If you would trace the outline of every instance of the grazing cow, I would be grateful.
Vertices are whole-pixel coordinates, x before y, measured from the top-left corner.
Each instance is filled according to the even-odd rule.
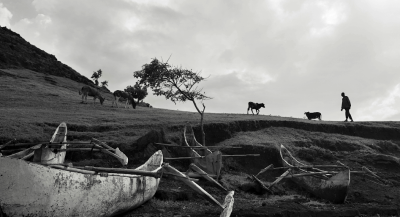
[[[93,98],[93,105],[95,102],[96,98],[99,98],[101,105],[102,105],[105,99],[106,98],[102,97],[99,91],[95,89],[88,86],[83,86],[79,91],[79,95],[82,95],[82,102],[80,103],[84,103],[84,99],[85,97],[85,102],[87,102],[87,96],[92,96]]]
[[[248,104],[247,115],[250,108],[254,116],[253,109],[257,110],[256,111],[258,116],[259,112],[259,110],[261,107],[265,108],[264,103],[257,103],[249,102]]]
[[[137,108],[136,107],[136,103],[134,99],[131,94],[124,91],[118,90],[117,90],[113,92],[114,99],[112,103],[112,108],[115,102],[117,108],[118,106],[118,102],[120,98],[126,100],[125,107],[126,108],[127,108],[129,101],[132,105],[133,109]]]
[[[322,116],[320,112],[314,112],[312,113],[308,112],[303,113],[306,115],[309,120],[316,119],[318,118],[320,121]]]

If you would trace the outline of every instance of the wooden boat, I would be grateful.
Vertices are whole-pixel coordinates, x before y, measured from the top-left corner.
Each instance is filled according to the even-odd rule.
[[[207,148],[204,147],[204,149],[189,149],[189,155],[194,158],[191,161],[209,175],[214,176],[218,179],[222,166],[222,152],[218,151],[213,152]],[[193,130],[191,126],[187,125],[186,125],[184,129],[184,141],[186,146],[191,147],[203,147],[196,139]]]
[[[9,158],[13,158],[27,160],[33,156],[33,161],[36,162],[46,164],[57,164],[64,163],[66,152],[64,151],[59,151],[55,152],[54,149],[49,148],[48,143],[47,145],[41,144],[37,144],[37,145],[13,154],[8,156]],[[65,122],[62,122],[57,128],[54,133],[50,141],[52,143],[58,144],[62,143],[58,150],[65,150],[68,144],[66,144],[67,126]]]
[[[60,164],[64,163],[66,152],[64,151],[59,151],[55,152],[54,148],[50,148],[49,145],[42,145],[39,149],[35,150],[33,160],[33,162],[38,162],[44,164]],[[66,144],[67,140],[66,141],[67,133],[67,126],[65,122],[62,122],[57,128],[54,133],[50,141],[50,143],[62,143],[62,146],[58,148],[62,150],[65,149],[67,149],[66,148],[68,144]]]
[[[123,169],[123,172],[108,173],[85,170],[59,165],[51,165],[47,166],[19,159],[15,159],[4,156],[0,158],[0,216],[41,216],[45,217],[49,216],[110,216],[126,212],[139,206],[153,197],[158,187],[160,179],[163,160],[163,156],[161,151],[157,151],[148,161],[135,170]],[[149,174],[153,176],[126,174],[126,170],[132,172],[139,171],[139,174]]]
[[[348,189],[350,182],[350,170],[347,168],[336,173],[332,173],[331,177],[327,176],[323,177],[317,177],[316,174],[327,174],[328,172],[320,170],[304,164],[299,161],[281,144],[280,153],[282,160],[284,166],[289,168],[291,174],[298,174],[296,175],[292,175],[292,180],[315,196],[325,199],[333,203],[344,203],[347,196]],[[304,167],[310,167],[313,169],[304,169]],[[301,175],[298,173],[302,173]]]

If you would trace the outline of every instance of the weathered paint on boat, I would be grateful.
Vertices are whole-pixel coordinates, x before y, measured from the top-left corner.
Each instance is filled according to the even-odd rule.
[[[350,172],[349,168],[344,170],[340,171],[335,175],[326,180],[319,178],[311,176],[307,176],[293,177],[292,180],[301,186],[314,195],[323,199],[325,199],[333,203],[344,203],[347,196],[348,189],[350,182]],[[298,161],[298,160],[293,157],[289,151],[282,145],[281,146],[280,153],[283,161],[283,165],[291,169],[293,174],[300,173],[304,173],[308,171],[299,169],[292,166],[308,166]]]
[[[204,156],[204,158],[196,158],[191,160],[194,164],[201,168],[201,169],[207,173],[212,175],[216,175],[216,180],[219,177],[222,166],[222,152],[218,151],[213,152],[208,149],[197,149],[199,150],[190,149],[188,154],[192,157],[199,157]],[[185,126],[184,132],[184,136],[185,144],[190,147],[195,146],[203,146],[196,140],[192,127],[188,126]]]
[[[3,157],[0,160],[0,211],[9,217],[14,216],[38,216],[42,217],[53,216],[110,216],[125,212],[137,207],[153,197],[158,187],[160,179],[156,178],[136,175],[118,174],[111,174],[107,177],[94,174],[85,174],[58,169],[22,160]],[[163,156],[161,151],[157,151],[146,163],[135,169],[149,171],[159,171],[163,162]]]
[[[43,145],[38,149],[34,150],[34,155],[33,162],[38,162],[44,164],[60,164],[64,163],[66,153],[65,151],[55,152],[54,153],[54,148],[49,148],[48,145]],[[67,135],[67,126],[65,122],[62,122],[57,128],[54,133],[50,141],[50,143],[64,143],[68,141],[66,139]],[[64,144],[59,148],[62,149],[66,149],[66,148],[68,144]]]

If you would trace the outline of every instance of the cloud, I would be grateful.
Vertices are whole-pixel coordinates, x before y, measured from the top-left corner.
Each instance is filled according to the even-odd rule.
[[[387,91],[387,87],[396,87],[400,78],[400,63],[398,59],[400,52],[400,13],[400,2],[390,1],[378,2],[369,0],[343,1],[274,0],[268,1],[215,0],[205,3],[201,1],[162,1],[132,0],[116,1],[74,0],[66,1],[34,0],[31,6],[35,12],[35,16],[24,17],[11,23],[11,27],[29,42],[50,53],[82,74],[90,78],[92,72],[102,68],[103,76],[99,81],[108,80],[110,90],[122,89],[134,83],[133,72],[156,57],[176,66],[200,71],[204,77],[210,77],[203,84],[204,90],[215,98],[207,102],[207,110],[221,112],[242,112],[248,101],[263,102],[267,105],[263,112],[284,116],[302,117],[305,111],[320,111],[325,120],[343,120],[344,114],[340,110],[341,92],[347,92],[355,106],[352,110],[370,106],[373,101],[382,97],[380,93]],[[161,97],[149,96],[146,100],[158,107],[194,111],[193,106],[187,103],[175,105]],[[12,13],[20,16],[29,9],[19,11],[19,7],[13,7]],[[355,119],[372,118],[360,113],[354,113]],[[373,118],[381,119],[376,114]]]
[[[12,14],[7,8],[3,6],[3,3],[0,3],[0,24],[1,26],[5,26],[9,28],[10,28],[10,21],[13,15]]]
[[[377,98],[370,103],[370,105],[363,109],[358,109],[357,112],[361,119],[366,120],[390,120],[393,116],[398,115],[400,114],[400,101],[400,83],[393,88],[393,89],[388,92],[386,96]]]

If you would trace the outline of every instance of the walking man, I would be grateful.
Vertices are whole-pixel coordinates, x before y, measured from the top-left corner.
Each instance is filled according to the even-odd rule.
[[[349,99],[347,95],[346,97],[344,92],[341,93],[342,99],[342,103],[341,110],[342,112],[344,108],[345,110],[345,115],[346,119],[345,122],[349,121],[348,120],[349,117],[352,123],[353,121],[352,117],[349,111],[351,107],[351,104]]]

